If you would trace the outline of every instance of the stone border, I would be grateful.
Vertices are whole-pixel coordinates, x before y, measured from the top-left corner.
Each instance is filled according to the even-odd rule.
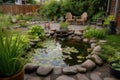
[[[86,58],[86,62],[85,60],[82,64],[78,65],[80,64],[72,66],[68,66],[63,68],[59,66],[53,67],[43,67],[36,65],[35,65],[31,63],[26,64],[25,67],[25,73],[29,73],[34,72],[38,75],[46,76],[53,71],[54,71],[55,74],[63,74],[61,73],[66,74],[70,75],[69,74],[84,73],[88,71],[93,70],[94,68],[103,64],[103,60],[97,55],[100,54],[101,54],[101,46],[97,44],[102,44],[106,43],[106,40],[97,40],[93,38],[94,39],[91,39],[83,38],[83,34],[82,32],[84,31],[80,32],[75,32],[73,31],[68,33],[70,33],[70,36],[69,34],[67,35],[68,39],[74,39],[79,41],[84,40],[82,41],[86,43],[90,43],[90,45],[91,47],[87,49],[87,50],[89,54]],[[48,32],[46,32],[46,36],[49,37],[55,37],[57,36],[56,31],[57,30],[52,30]],[[30,42],[35,43],[40,40],[35,40]]]

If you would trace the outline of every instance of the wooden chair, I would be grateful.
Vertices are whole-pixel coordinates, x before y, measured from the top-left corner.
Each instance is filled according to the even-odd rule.
[[[87,12],[85,12],[81,15],[81,19],[76,18],[76,26],[79,22],[82,23],[84,26],[87,20],[87,16],[88,18]]]
[[[65,17],[67,22],[71,23],[70,24],[74,22],[74,19],[71,13],[72,12],[67,12],[66,16]]]

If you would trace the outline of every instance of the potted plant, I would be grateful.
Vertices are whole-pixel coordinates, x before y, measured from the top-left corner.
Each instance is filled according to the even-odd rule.
[[[22,40],[19,36],[11,35],[6,36],[4,33],[4,36],[2,32],[0,32],[0,80],[24,80],[24,69],[23,71],[24,63],[24,59],[22,57],[23,53],[22,55],[22,48],[23,44],[21,44],[22,42]]]
[[[109,58],[108,59],[109,64],[110,63],[111,74],[112,74],[117,77],[120,78],[120,52],[116,52],[114,55]]]

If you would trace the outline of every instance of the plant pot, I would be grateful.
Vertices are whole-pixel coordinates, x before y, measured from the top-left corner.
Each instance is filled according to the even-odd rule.
[[[120,78],[120,71],[119,71],[115,69],[111,66],[110,65],[110,70],[111,74],[118,78]]]
[[[0,78],[0,80],[24,80],[24,68],[23,70],[16,74],[12,76],[3,78]]]

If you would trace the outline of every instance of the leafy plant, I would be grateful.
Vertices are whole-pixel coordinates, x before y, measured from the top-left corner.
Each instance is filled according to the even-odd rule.
[[[119,70],[120,72],[120,52],[116,52],[114,55],[109,57],[108,60],[108,61],[115,70]]]
[[[60,22],[60,29],[67,30],[68,28],[68,22],[67,21],[65,22],[61,21],[63,22]]]
[[[93,28],[86,30],[83,35],[84,37],[89,38],[93,38],[93,37],[98,39],[102,39],[106,37],[106,33],[105,30],[101,29],[98,29]]]
[[[10,17],[10,15],[2,14],[0,16],[0,27],[10,27],[12,25]]]
[[[104,24],[104,25],[108,26],[109,25],[111,20],[115,20],[114,16],[112,15],[110,15],[105,19]]]
[[[24,44],[21,44],[22,40],[19,36],[13,37],[13,35],[8,35],[10,36],[4,35],[3,35],[1,31],[0,36],[0,74],[2,77],[6,77],[11,76],[17,73],[22,70],[24,64],[24,60],[21,56],[23,55],[21,51],[22,49],[22,45]]]
[[[43,28],[41,26],[37,25],[33,25],[29,27],[28,33],[36,38],[44,38],[45,37],[45,33]]]
[[[73,47],[67,47],[63,49],[63,52],[67,54],[76,53],[80,52],[79,51]]]

